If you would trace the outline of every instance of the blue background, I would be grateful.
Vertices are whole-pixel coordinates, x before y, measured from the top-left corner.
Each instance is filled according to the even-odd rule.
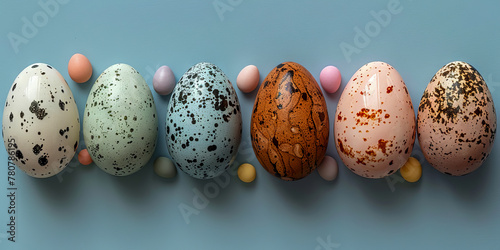
[[[250,162],[256,166],[257,178],[254,183],[244,184],[230,171],[231,178],[222,187],[213,180],[201,181],[180,173],[172,180],[161,179],[153,173],[152,161],[159,156],[168,156],[163,134],[168,96],[159,96],[153,91],[159,115],[159,139],[155,154],[146,167],[134,175],[119,178],[106,174],[94,165],[81,166],[75,158],[63,173],[50,179],[36,179],[16,170],[17,198],[16,202],[17,228],[16,244],[7,240],[7,152],[0,152],[0,190],[0,249],[200,249],[320,249],[327,242],[340,249],[498,249],[500,244],[500,182],[494,179],[500,176],[500,148],[497,141],[490,156],[479,170],[465,177],[452,177],[441,174],[423,161],[423,176],[418,183],[399,182],[399,173],[389,179],[369,180],[351,173],[339,160],[331,132],[327,153],[338,160],[340,173],[336,181],[326,182],[315,172],[299,182],[284,182],[270,175],[260,166],[251,148],[249,130],[251,110],[256,93],[245,94],[237,90],[243,114],[243,138],[236,164]],[[219,0],[214,2],[226,4],[226,10],[219,15],[212,1],[65,1],[45,21],[42,6],[35,1],[3,1],[0,5],[0,91],[2,104],[16,75],[33,62],[50,63],[67,79],[77,102],[81,117],[90,87],[102,71],[115,63],[126,63],[136,68],[144,77],[152,89],[152,76],[160,65],[169,65],[178,79],[191,66],[201,61],[209,61],[219,66],[235,85],[237,74],[245,65],[254,64],[261,70],[261,81],[273,67],[284,61],[294,61],[304,65],[319,81],[319,72],[327,65],[336,65],[343,75],[341,90],[326,96],[332,128],[336,105],[343,88],[357,69],[370,61],[381,60],[393,65],[405,80],[416,108],[427,84],[440,67],[451,61],[462,60],[474,65],[487,81],[495,103],[499,105],[500,77],[500,22],[498,1],[421,1],[401,0],[398,7],[400,13],[392,15],[387,25],[373,25],[376,20],[370,12],[387,10],[389,1],[361,1]],[[78,85],[68,77],[67,64],[71,55],[78,52],[87,56],[93,65],[94,75],[88,83]],[[194,206],[195,191],[207,192],[209,203],[185,220],[178,206]],[[23,16],[40,27],[15,48],[9,40],[9,34],[23,35]],[[369,41],[355,43],[356,27],[363,31],[371,25]],[[343,54],[340,45],[343,41],[360,49],[348,58]],[[412,155],[423,160],[417,143]]]

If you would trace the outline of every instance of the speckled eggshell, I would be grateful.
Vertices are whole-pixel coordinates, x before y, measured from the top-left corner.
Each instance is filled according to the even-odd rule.
[[[425,90],[419,105],[418,118],[418,134],[419,142],[425,158],[432,166],[441,172],[449,175],[460,176],[470,173],[480,167],[491,151],[496,133],[496,114],[491,94],[483,78],[475,68],[464,62],[456,61],[448,64],[441,68],[433,77]]]
[[[323,160],[327,148],[329,133],[329,121],[326,103],[319,86],[312,75],[302,65],[292,62],[285,62],[274,68],[266,77],[260,87],[254,104],[251,121],[251,136],[253,149],[260,163],[267,171],[275,176],[284,180],[299,180],[310,174]]]
[[[141,75],[133,68],[126,64],[115,64],[105,70],[95,82],[89,94],[84,112],[83,127],[84,140],[90,155],[95,164],[107,173],[117,176],[125,176],[134,173],[142,168],[150,159],[155,149],[158,129],[158,119],[154,100],[150,89]]]
[[[2,128],[4,143],[11,160],[22,170],[31,176],[39,178],[46,178],[57,174],[63,170],[72,159],[78,146],[80,129],[78,110],[72,93],[66,81],[56,69],[44,63],[36,63],[27,67],[18,75],[10,89],[4,108],[2,123]]]
[[[238,97],[230,81],[220,68],[211,63],[203,62],[192,66],[181,78],[175,87],[167,108],[166,127],[166,138],[168,150],[177,167],[187,174],[198,179],[208,179],[216,177],[223,173],[233,162],[236,157],[241,138],[242,128],[242,122]]]
[[[394,173],[406,163],[413,149],[416,128],[415,115],[411,99],[405,84],[399,73],[389,64],[382,62],[371,62],[361,67],[352,77],[343,91],[337,107],[334,126],[336,147],[339,155],[345,165],[357,175],[368,178],[382,178]]]

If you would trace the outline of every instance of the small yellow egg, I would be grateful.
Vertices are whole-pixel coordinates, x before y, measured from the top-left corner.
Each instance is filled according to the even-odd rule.
[[[245,164],[240,165],[238,169],[238,176],[240,180],[244,182],[249,183],[255,180],[256,176],[256,171],[253,165],[252,165],[248,163],[243,163]]]
[[[416,182],[421,178],[422,174],[422,170],[420,162],[415,158],[414,157],[410,157],[406,163],[401,167],[400,172],[402,176],[406,181],[411,182]]]

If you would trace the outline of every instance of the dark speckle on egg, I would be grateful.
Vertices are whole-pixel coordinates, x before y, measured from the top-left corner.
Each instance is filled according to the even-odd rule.
[[[44,178],[50,177],[61,172],[71,160],[75,152],[67,152],[65,148],[71,147],[73,142],[79,140],[80,126],[77,108],[68,85],[57,70],[44,63],[36,63],[28,66],[18,75],[9,92],[4,111],[2,134],[6,148],[15,148],[15,153],[12,161],[22,170],[31,177]],[[65,128],[64,136],[58,135],[61,127]],[[13,122],[16,124],[6,125]],[[12,141],[17,142],[12,145]]]
[[[156,147],[156,142],[158,127],[156,108],[152,94],[144,79],[137,71],[127,64],[115,64],[104,71],[93,86],[87,100],[83,125],[84,140],[90,155],[98,167],[110,174],[117,176],[124,176],[132,174],[140,170],[150,159]],[[74,149],[79,145],[75,141]]]
[[[223,72],[216,66],[210,63],[199,63],[190,68],[180,79],[173,92],[167,108],[166,131],[167,148],[173,160],[182,171],[193,177],[200,179],[208,179],[218,176],[228,168],[236,156],[237,150],[241,137],[241,115],[239,111],[239,104],[237,96],[231,83]]]
[[[329,135],[329,122],[326,104],[319,86],[312,75],[302,65],[292,62],[287,62],[278,65],[268,74],[258,92],[253,109],[251,121],[251,138],[254,151],[261,165],[271,174],[284,180],[299,180],[310,174],[321,162],[325,154]]]
[[[418,137],[425,158],[435,168],[443,173],[454,176],[463,176],[479,168],[491,151],[496,131],[496,115],[492,97],[484,80],[477,70],[468,63],[456,61],[443,66],[432,78],[424,92],[421,99],[418,112]]]

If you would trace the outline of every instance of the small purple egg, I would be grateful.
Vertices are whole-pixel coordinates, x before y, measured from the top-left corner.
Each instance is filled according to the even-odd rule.
[[[173,73],[171,69],[167,66],[161,66],[156,72],[153,78],[153,85],[154,89],[158,94],[162,95],[166,95],[170,94],[173,90],[175,86],[175,78]]]

